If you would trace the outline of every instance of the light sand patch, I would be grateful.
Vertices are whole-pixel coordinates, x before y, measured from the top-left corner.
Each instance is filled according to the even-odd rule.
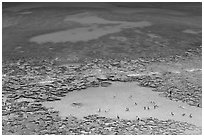
[[[34,99],[28,98],[20,98],[15,101],[17,102],[21,102],[25,101],[34,102]]]
[[[23,15],[32,14],[32,12],[28,11],[24,12],[20,12],[19,14]]]
[[[15,48],[15,50],[19,50],[23,48],[20,46],[19,46]]]
[[[173,69],[172,73],[176,73],[177,74],[182,73],[180,71],[174,70]]]
[[[49,84],[53,82],[54,82],[55,78],[47,77],[44,79],[39,81],[38,84],[43,85]]]
[[[88,89],[73,92],[69,93],[66,97],[62,98],[62,100],[53,102],[44,102],[43,105],[47,107],[52,107],[59,112],[60,115],[64,117],[66,116],[73,115],[77,117],[81,118],[90,114],[100,114],[98,115],[114,118],[118,115],[123,119],[136,119],[136,116],[139,116],[141,118],[150,117],[154,117],[163,120],[171,119],[191,123],[200,126],[202,125],[201,121],[202,113],[202,109],[197,107],[187,105],[186,103],[172,101],[166,98],[159,96],[159,93],[153,91],[149,88],[139,87],[136,82],[130,83],[125,83],[117,82],[109,87],[88,88]],[[82,103],[81,107],[73,107],[72,103]],[[154,108],[154,105],[158,105],[158,107]],[[193,116],[190,119],[190,113]],[[183,117],[182,114],[186,114]],[[170,114],[173,113],[174,115]]]
[[[41,81],[38,83],[44,85],[45,84],[49,84],[55,81],[48,80],[46,81]]]
[[[102,18],[98,17],[95,15],[89,12],[84,12],[86,13],[80,13],[72,15],[67,16],[64,20],[64,21],[68,21],[77,22],[81,24],[108,24],[119,23],[116,21],[112,21],[106,20]]]
[[[34,37],[30,39],[31,42],[35,42],[40,44],[42,43],[51,42],[55,43],[64,42],[71,41],[69,42],[87,41],[99,38],[100,37],[105,35],[114,33],[119,32],[123,29],[130,28],[137,28],[146,27],[151,25],[151,23],[146,21],[135,22],[119,21],[112,21],[106,20],[90,13],[86,12],[87,13],[82,13],[68,16],[65,20],[67,22],[74,22],[79,23],[83,25],[86,25],[86,27],[83,27],[56,32],[42,35]],[[103,25],[104,26],[99,26],[99,25]]]
[[[111,36],[110,39],[124,42],[128,40],[127,39],[126,37],[118,36]]]
[[[81,13],[73,15],[70,15],[65,18],[65,21],[69,21],[76,22],[82,24],[90,25],[99,24],[104,24],[109,25],[113,24],[114,25],[119,24],[124,26],[141,27],[146,27],[148,23],[148,26],[152,24],[150,22],[146,22],[143,26],[142,24],[138,25],[134,24],[137,22],[121,21],[117,21],[107,20],[97,16],[97,15],[94,14],[89,12],[84,12],[86,13]]]
[[[155,34],[149,33],[147,35],[151,38],[159,38],[161,37]]]
[[[115,25],[99,27],[92,26],[88,27],[84,27],[63,31],[47,34],[34,37],[29,40],[32,42],[36,42],[40,44],[42,43],[51,42],[55,43],[64,42],[71,41],[69,42],[87,41],[99,38],[100,37],[109,34],[119,32],[123,29],[125,28],[149,26],[150,25],[148,22],[142,21],[141,22],[137,22],[129,26],[123,25]]]
[[[199,69],[193,68],[191,69],[185,69],[185,71],[189,72],[202,71],[202,69]]]
[[[16,17],[3,16],[2,21],[2,27],[3,29],[6,28],[16,25],[17,25],[20,18]]]
[[[196,34],[202,33],[202,31],[200,30],[196,30],[198,31],[194,30],[187,29],[183,31],[183,33]]]
[[[175,16],[177,15],[182,16],[180,15],[184,15],[186,14],[178,11],[165,9],[151,8],[115,8],[111,10],[113,12],[111,13],[124,14],[145,14],[143,13],[148,14],[156,14],[160,13],[158,14],[163,14]]]
[[[55,61],[60,62],[72,62],[80,60],[79,59],[79,58],[76,53],[71,52],[73,53],[67,52],[65,53],[67,54],[60,53],[62,54],[57,54],[55,60]]]

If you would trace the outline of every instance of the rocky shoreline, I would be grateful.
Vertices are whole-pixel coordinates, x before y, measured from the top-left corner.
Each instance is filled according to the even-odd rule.
[[[159,92],[164,96],[172,100],[176,101],[180,100],[196,107],[202,107],[202,86],[185,79],[182,73],[177,74],[170,72],[161,73],[155,72],[149,72],[146,68],[150,63],[161,62],[175,62],[179,60],[191,59],[194,56],[201,56],[201,47],[193,50],[191,49],[186,52],[184,56],[179,56],[164,58],[141,58],[134,60],[129,59],[119,60],[104,60],[102,59],[88,60],[81,64],[59,65],[55,65],[54,61],[44,60],[27,59],[3,63],[2,94],[3,98],[2,105],[2,115],[3,119],[2,134],[9,134],[75,134],[110,134],[114,135],[119,134],[121,135],[126,134],[172,134],[170,135],[185,134],[185,130],[191,130],[200,129],[194,125],[186,123],[170,120],[164,121],[153,118],[130,120],[114,119],[107,118],[94,115],[86,116],[83,120],[75,118],[74,116],[67,117],[66,119],[59,117],[58,112],[42,106],[41,102],[59,100],[65,96],[69,92],[85,89],[89,87],[97,87],[99,86],[106,87],[110,85],[110,81],[114,81],[127,82],[136,81],[140,86],[153,88],[154,91]],[[179,80],[180,84],[176,84]]]

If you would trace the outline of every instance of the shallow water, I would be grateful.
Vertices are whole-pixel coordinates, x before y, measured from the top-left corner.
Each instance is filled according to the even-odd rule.
[[[128,28],[134,28],[150,26],[151,24],[150,22],[144,21],[137,22],[117,21],[112,21],[106,20],[95,15],[88,13],[82,13],[78,14],[72,15],[66,17],[64,21],[67,22],[73,22],[82,24],[84,27],[75,28],[57,32],[36,36],[30,39],[31,42],[35,42],[40,44],[42,43],[51,42],[55,43],[64,42],[68,42],[87,41],[99,38],[100,37],[109,34],[119,32],[123,29]],[[99,26],[102,25],[104,26]]]
[[[136,119],[136,115],[142,118],[149,117],[154,117],[163,120],[171,119],[175,120],[180,121],[191,123],[201,127],[202,125],[202,109],[184,104],[186,103],[172,101],[164,97],[159,96],[158,92],[154,92],[149,88],[139,87],[136,82],[131,83],[127,83],[115,82],[111,86],[107,87],[89,88],[84,90],[76,91],[67,94],[67,96],[63,98],[59,101],[51,102],[44,102],[45,107],[52,107],[59,112],[62,117],[67,117],[65,116],[73,115],[79,118],[82,118],[90,114],[97,114],[103,116],[114,118],[118,115],[121,119]],[[160,107],[154,109],[154,105],[151,101],[156,102],[154,103]],[[71,103],[81,103],[81,106],[76,106]],[[149,107],[149,110],[144,110],[144,107]],[[126,108],[129,108],[129,111],[126,111]],[[190,114],[192,114],[192,118],[189,117]],[[174,116],[171,115],[171,112],[173,112]],[[181,115],[185,112],[185,116]],[[136,101],[137,105],[134,105]],[[101,112],[98,112],[100,108]]]

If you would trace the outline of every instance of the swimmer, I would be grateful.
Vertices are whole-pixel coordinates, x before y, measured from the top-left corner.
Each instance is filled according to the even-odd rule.
[[[98,112],[101,112],[101,109],[99,107]]]
[[[126,111],[129,111],[129,108],[126,108]]]

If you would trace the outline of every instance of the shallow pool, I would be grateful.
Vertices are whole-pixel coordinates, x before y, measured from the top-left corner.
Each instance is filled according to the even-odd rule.
[[[81,118],[90,114],[97,114],[103,116],[114,118],[118,115],[121,119],[136,119],[136,115],[141,118],[150,117],[154,117],[163,120],[171,119],[175,120],[180,121],[191,123],[201,127],[202,125],[202,109],[184,104],[186,103],[172,101],[164,97],[161,97],[157,92],[153,92],[150,88],[139,87],[136,82],[128,83],[114,82],[111,86],[107,87],[88,88],[88,89],[68,93],[66,97],[62,98],[62,100],[53,102],[44,102],[45,107],[52,107],[59,112],[62,117],[65,117],[71,115]],[[189,116],[192,115],[192,118]]]

